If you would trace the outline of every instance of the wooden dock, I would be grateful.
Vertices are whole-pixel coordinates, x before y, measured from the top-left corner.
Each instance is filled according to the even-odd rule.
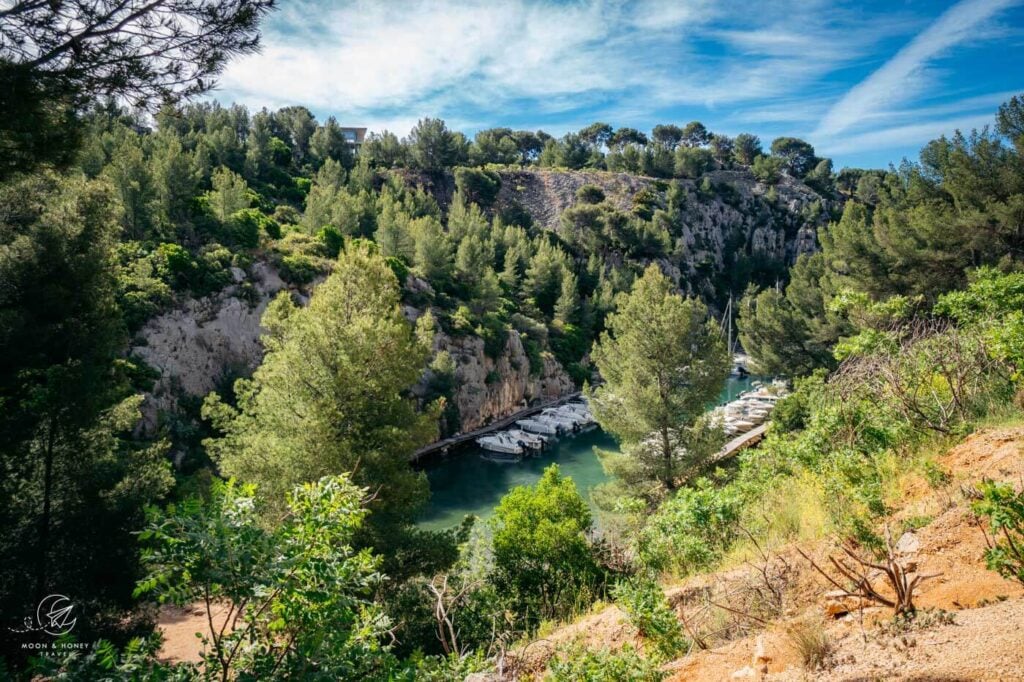
[[[733,456],[742,450],[757,444],[764,436],[767,431],[770,422],[767,422],[751,430],[734,438],[725,444],[713,461],[717,462]]]
[[[445,452],[452,447],[460,445],[491,432],[505,428],[513,424],[518,420],[526,418],[547,408],[559,405],[576,398],[582,393],[578,391],[525,408],[501,419],[490,423],[473,431],[462,433],[437,441],[414,452],[411,457],[411,462],[417,462],[422,458],[434,453]]]

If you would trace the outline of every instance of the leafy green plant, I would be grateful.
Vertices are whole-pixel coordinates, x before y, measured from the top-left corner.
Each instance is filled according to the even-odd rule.
[[[661,682],[667,674],[659,670],[656,662],[645,658],[633,648],[628,645],[616,651],[605,649],[593,651],[577,646],[552,659],[545,679],[549,682]]]
[[[581,594],[589,596],[603,581],[585,533],[590,530],[592,521],[590,510],[571,479],[562,476],[557,465],[550,465],[536,485],[516,487],[502,499],[492,519],[494,570],[491,578],[499,592],[508,594],[512,603],[521,613],[530,614],[537,620],[565,616],[576,606]]]
[[[687,646],[687,641],[683,634],[678,618],[668,603],[662,590],[655,580],[647,577],[638,577],[617,583],[612,593],[617,605],[625,611],[630,622],[646,640],[650,642],[662,658],[668,660],[679,654]]]
[[[201,636],[207,651],[203,661],[207,676],[222,679],[281,679],[302,677],[311,668],[334,678],[372,678],[396,662],[380,639],[390,625],[371,595],[381,582],[379,559],[366,550],[356,551],[351,544],[367,513],[362,505],[365,491],[353,485],[345,475],[295,487],[288,497],[288,513],[280,525],[268,531],[260,516],[253,486],[214,482],[209,503],[194,498],[163,511],[150,507],[146,526],[139,536],[144,545],[142,560],[148,572],[136,587],[136,595],[150,595],[179,605],[203,603],[210,619],[226,624]],[[217,602],[227,611],[214,616]]]
[[[979,486],[980,499],[971,504],[973,511],[978,515],[988,520],[992,536],[985,534],[988,547],[985,554],[987,567],[1005,577],[1024,583],[1024,491],[1018,492],[1009,484],[985,481]]]
[[[656,571],[673,571],[681,574],[710,566],[727,549],[737,535],[741,501],[733,487],[717,487],[707,479],[699,479],[694,487],[681,489],[676,495],[668,500],[650,517],[639,538],[639,555],[644,564]]]

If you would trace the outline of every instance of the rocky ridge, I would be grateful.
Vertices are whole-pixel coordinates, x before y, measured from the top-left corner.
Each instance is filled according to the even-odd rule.
[[[248,271],[233,269],[234,283],[212,296],[181,301],[177,307],[148,321],[129,351],[161,374],[144,401],[141,431],[152,434],[159,428],[162,414],[176,413],[181,398],[201,399],[228,378],[249,375],[262,359],[260,319],[271,298],[286,289],[301,300],[309,292],[288,287],[271,264],[257,261]],[[709,273],[723,271],[731,248],[779,262],[791,263],[798,254],[816,249],[816,231],[835,207],[806,186],[787,177],[771,188],[755,180],[748,170],[718,171],[706,174],[715,190],[702,192],[695,181],[681,180],[687,193],[682,241],[685,246],[682,256],[664,260],[660,265],[693,293],[707,293]],[[434,352],[447,351],[455,362],[454,402],[458,408],[461,431],[471,430],[516,411],[532,401],[562,396],[577,389],[556,358],[545,352],[539,372],[532,372],[520,335],[512,329],[499,356],[487,357],[482,339],[472,336],[453,337],[439,332],[434,341]],[[538,227],[558,231],[562,212],[576,203],[576,191],[586,183],[603,187],[608,201],[621,210],[630,210],[636,193],[646,190],[663,197],[669,185],[664,181],[621,173],[534,169],[501,171],[502,185],[495,208],[517,206],[529,212]],[[431,187],[443,205],[450,201],[453,182],[449,177]],[[810,220],[805,213],[816,201],[823,210]],[[422,311],[406,307],[406,316],[413,321]],[[412,277],[406,287],[415,292],[416,279]],[[425,392],[420,385],[413,392],[422,396]]]

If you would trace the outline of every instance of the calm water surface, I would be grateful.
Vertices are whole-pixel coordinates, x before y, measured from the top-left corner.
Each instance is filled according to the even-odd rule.
[[[485,451],[472,444],[453,451],[448,457],[429,466],[426,470],[431,490],[431,501],[420,522],[421,527],[428,529],[441,529],[456,525],[469,513],[486,519],[504,495],[515,486],[533,484],[539,479],[544,469],[552,463],[558,463],[562,474],[571,477],[585,498],[589,500],[589,490],[608,479],[595,453],[595,448],[617,451],[619,446],[612,437],[598,427],[585,433],[564,436],[538,456],[525,458],[517,463],[499,463],[484,459],[480,455]],[[721,403],[731,400],[742,391],[749,389],[751,380],[730,378],[720,398]]]

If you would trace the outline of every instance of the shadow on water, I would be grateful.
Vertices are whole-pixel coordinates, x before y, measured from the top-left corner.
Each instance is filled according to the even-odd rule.
[[[480,456],[484,451],[473,444],[455,450],[446,458],[428,466],[426,470],[431,490],[431,500],[419,523],[422,528],[436,530],[458,525],[467,513],[487,518],[504,495],[515,486],[535,484],[547,466],[557,462],[563,474],[572,478],[583,496],[589,501],[590,489],[608,480],[594,449],[617,451],[619,446],[612,437],[598,428],[582,433],[563,437],[538,456],[526,458],[517,463],[499,463],[484,459]],[[730,379],[720,397],[721,403],[731,400],[750,387],[750,379]]]

